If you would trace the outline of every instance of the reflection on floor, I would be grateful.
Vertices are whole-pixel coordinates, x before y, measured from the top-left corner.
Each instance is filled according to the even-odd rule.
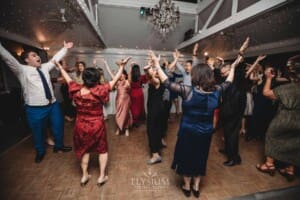
[[[90,164],[89,170],[92,177],[91,181],[83,189],[79,184],[81,176],[80,172],[79,163],[74,154],[75,153],[54,154],[51,147],[47,148],[47,153],[42,163],[36,164],[33,162],[35,154],[32,144],[32,139],[30,138],[0,157],[0,199],[6,199],[38,200],[45,199],[88,199],[123,200],[132,199],[136,200],[155,199],[186,199],[179,189],[182,180],[170,169],[179,121],[169,123],[169,130],[167,138],[168,147],[162,151],[163,158],[163,162],[159,164],[150,166],[145,163],[149,157],[149,151],[145,124],[132,130],[129,137],[123,135],[119,136],[114,135],[115,131],[115,124],[112,116],[107,122],[107,126],[109,143],[109,161],[108,170],[109,180],[105,185],[100,188],[96,185],[99,171],[98,166],[97,155],[93,154]],[[288,187],[300,184],[299,178],[290,184],[284,178],[277,174],[273,177],[257,172],[254,166],[263,159],[263,143],[254,141],[246,143],[242,138],[240,144],[240,150],[243,161],[241,165],[229,168],[223,166],[224,156],[217,152],[222,143],[220,132],[214,135],[209,157],[207,176],[203,179],[200,198],[204,200],[208,199],[213,200],[227,199],[233,197],[245,195],[256,192]],[[65,144],[72,144],[72,123],[65,123]]]

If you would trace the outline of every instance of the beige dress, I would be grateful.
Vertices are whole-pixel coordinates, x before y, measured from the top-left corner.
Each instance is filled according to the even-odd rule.
[[[132,124],[132,116],[130,110],[131,103],[130,96],[130,84],[126,83],[128,82],[124,80],[122,81],[118,81],[116,85],[117,94],[116,99],[116,112],[115,117],[116,123],[119,129],[122,130],[123,130],[130,127]]]

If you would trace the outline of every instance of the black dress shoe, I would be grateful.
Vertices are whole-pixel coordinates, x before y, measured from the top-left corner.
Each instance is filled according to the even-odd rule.
[[[72,147],[64,146],[63,146],[59,148],[55,148],[54,146],[53,151],[55,153],[56,153],[60,151],[63,152],[68,152],[72,150]]]
[[[194,196],[197,198],[199,198],[200,194],[199,188],[198,190],[195,190],[192,186],[192,191]]]
[[[186,197],[190,197],[191,195],[191,190],[189,190],[185,189],[182,185],[181,189],[182,191]]]
[[[241,160],[240,159],[238,160],[228,160],[223,163],[223,165],[227,166],[231,167],[229,166],[240,165],[241,164]]]
[[[45,153],[40,154],[38,153],[37,152],[35,159],[35,163],[39,163],[43,160]]]

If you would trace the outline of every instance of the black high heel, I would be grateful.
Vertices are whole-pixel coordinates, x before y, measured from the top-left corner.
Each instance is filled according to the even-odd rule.
[[[192,186],[192,191],[194,196],[197,198],[199,198],[200,194],[199,188],[198,190],[193,189],[195,188],[193,187]]]
[[[295,177],[295,174],[292,174],[288,173],[286,169],[281,169],[277,172],[279,172],[279,174],[286,178],[287,181],[290,182],[294,181]]]
[[[188,190],[186,189],[182,186],[181,185],[181,189],[184,194],[186,197],[190,197],[191,195],[191,190]]]

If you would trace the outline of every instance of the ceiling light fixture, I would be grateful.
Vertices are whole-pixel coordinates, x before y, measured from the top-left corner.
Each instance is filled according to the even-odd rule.
[[[147,8],[141,7],[140,12],[141,15],[147,15],[148,19],[153,25],[156,30],[160,33],[163,38],[166,38],[167,34],[174,30],[175,29],[177,24],[179,23],[180,15],[179,6],[175,7],[175,3],[172,2],[172,0],[159,0],[158,4],[155,5],[154,8]]]

